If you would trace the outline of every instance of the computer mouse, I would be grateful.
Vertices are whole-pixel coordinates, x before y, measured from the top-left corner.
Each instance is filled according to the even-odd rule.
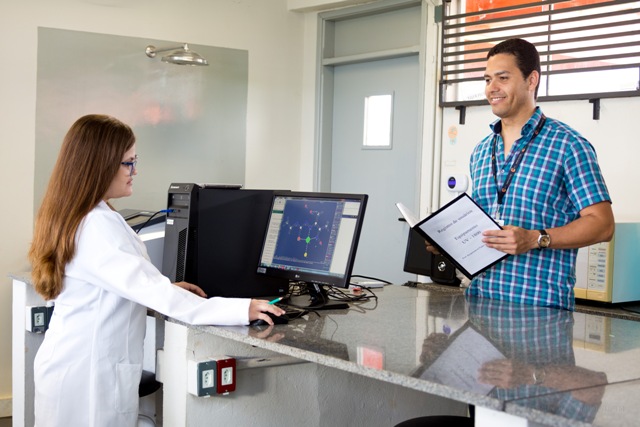
[[[281,316],[277,316],[274,314],[269,312],[265,312],[273,321],[275,325],[282,324],[287,324],[289,321],[289,317],[285,314],[279,315]],[[252,321],[248,324],[251,326],[258,326],[267,325],[269,324],[265,321],[261,319],[257,319]]]

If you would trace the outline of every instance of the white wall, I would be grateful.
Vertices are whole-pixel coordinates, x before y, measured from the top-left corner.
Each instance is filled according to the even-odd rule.
[[[538,104],[547,116],[563,121],[578,131],[591,142],[594,147],[613,202],[612,206],[616,222],[640,222],[640,191],[637,186],[640,181],[640,169],[637,165],[637,161],[640,157],[640,140],[637,134],[637,112],[640,107],[640,97],[601,100],[600,120],[593,120],[593,105],[586,100],[582,101],[547,102]],[[489,124],[496,119],[488,106],[467,108],[465,125],[459,125],[459,112],[452,108],[447,108],[443,114],[442,157],[442,176],[454,173],[462,173],[469,174],[469,156],[474,146],[490,132]],[[443,181],[441,190],[442,202],[448,201],[453,197],[447,192]],[[458,135],[453,141],[448,137],[448,130],[454,126]]]
[[[206,2],[194,0],[169,1],[135,0],[3,0],[0,6],[0,51],[8,53],[0,69],[0,180],[4,188],[0,213],[0,329],[0,397],[0,417],[10,415],[11,379],[11,346],[4,344],[11,342],[11,283],[7,274],[29,270],[26,254],[32,234],[37,52],[37,27],[45,27],[184,42],[249,50],[249,88],[248,93],[246,186],[256,188],[282,188],[303,189],[300,184],[300,171],[311,170],[313,159],[309,158],[300,164],[300,127],[303,33],[304,16],[287,10],[287,0],[211,0]]]

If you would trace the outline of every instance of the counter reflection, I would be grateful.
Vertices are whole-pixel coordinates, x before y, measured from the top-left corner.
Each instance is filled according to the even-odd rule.
[[[413,375],[427,380],[485,395],[505,401],[535,397],[539,398],[530,401],[533,408],[577,420],[592,421],[599,409],[607,382],[607,374],[577,366],[573,348],[574,313],[570,311],[524,305],[518,305],[480,298],[459,295],[449,300],[449,307],[439,301],[428,311],[440,318],[430,321],[430,332],[423,343],[419,366]]]

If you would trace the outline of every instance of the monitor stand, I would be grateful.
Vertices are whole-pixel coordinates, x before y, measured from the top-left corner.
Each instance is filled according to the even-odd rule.
[[[341,301],[336,301],[330,299],[326,290],[322,285],[306,282],[305,286],[308,293],[299,296],[291,297],[290,300],[293,306],[310,310],[329,310],[348,309],[349,307],[348,303]]]

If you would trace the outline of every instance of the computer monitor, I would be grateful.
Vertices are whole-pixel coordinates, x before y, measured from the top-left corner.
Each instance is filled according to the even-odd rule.
[[[431,276],[431,272],[432,254],[426,250],[425,240],[417,231],[410,227],[408,236],[403,269],[406,272],[427,276]]]
[[[416,231],[410,227],[409,232],[405,260],[403,270],[407,272],[427,276],[435,283],[446,285],[458,286],[461,280],[456,277],[455,265],[441,254],[435,255],[427,251],[424,238]]]
[[[197,256],[196,270],[197,274],[197,283],[210,297],[214,296],[248,298],[263,297],[272,298],[287,295],[289,288],[288,280],[282,278],[258,275],[255,268],[258,262],[262,245],[261,239],[266,230],[267,220],[271,207],[274,190],[248,189],[203,188],[199,192]]]
[[[330,302],[326,292],[326,286],[348,288],[364,217],[368,196],[363,194],[350,194],[307,192],[275,192],[260,256],[257,273],[288,279],[292,282],[303,282],[308,292],[308,300],[304,302],[298,299],[295,305],[317,309],[328,308],[345,308],[346,304]]]

